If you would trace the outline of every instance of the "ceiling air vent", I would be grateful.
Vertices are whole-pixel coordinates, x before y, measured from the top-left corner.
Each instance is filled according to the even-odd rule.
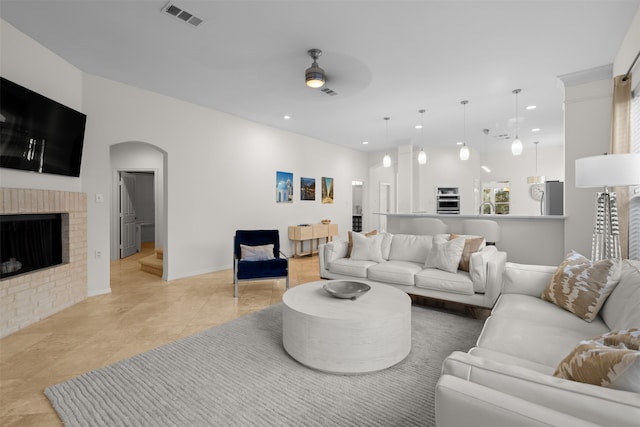
[[[163,7],[162,11],[172,17],[184,23],[187,23],[195,27],[199,26],[204,20],[195,16],[191,13],[177,6],[174,3],[170,2]]]
[[[340,94],[339,93],[327,87],[323,88],[322,87],[321,92],[322,92],[327,95],[331,96],[335,96]]]

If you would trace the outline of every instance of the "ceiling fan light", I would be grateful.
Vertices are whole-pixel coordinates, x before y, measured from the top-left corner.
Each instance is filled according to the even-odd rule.
[[[469,148],[465,145],[463,145],[460,150],[459,155],[460,160],[464,161],[468,160],[470,156],[470,152]]]
[[[323,86],[325,82],[325,74],[323,69],[318,66],[316,62],[314,62],[311,67],[307,69],[305,73],[306,85],[312,88],[319,88]]]
[[[521,140],[517,138],[512,142],[511,148],[512,154],[512,155],[517,156],[521,155],[523,151],[523,144]]]
[[[383,167],[388,168],[391,166],[391,159],[387,152],[383,158]]]
[[[423,165],[427,163],[427,155],[422,148],[418,155],[418,163],[421,165]]]

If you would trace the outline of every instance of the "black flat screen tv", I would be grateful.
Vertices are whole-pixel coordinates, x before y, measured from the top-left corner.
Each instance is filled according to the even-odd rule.
[[[86,120],[86,115],[8,80],[0,76],[0,167],[43,173],[80,177],[81,164]]]

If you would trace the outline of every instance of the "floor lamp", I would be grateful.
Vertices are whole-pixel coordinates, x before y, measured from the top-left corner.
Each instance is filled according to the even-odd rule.
[[[576,188],[591,188],[604,187],[604,191],[596,193],[596,202],[595,221],[592,240],[592,261],[604,259],[621,257],[621,248],[619,234],[618,214],[616,200],[616,192],[609,192],[609,187],[640,185],[640,154],[612,154],[582,158],[575,161],[575,168]]]

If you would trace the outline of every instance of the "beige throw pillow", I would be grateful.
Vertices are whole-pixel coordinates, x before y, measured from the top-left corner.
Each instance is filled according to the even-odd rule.
[[[458,268],[463,271],[470,272],[470,262],[471,254],[477,252],[482,248],[485,241],[485,237],[479,237],[475,238],[465,238],[465,244],[463,250]],[[451,240],[462,237],[456,234],[452,233],[450,237]]]
[[[256,246],[252,246],[240,244],[241,254],[241,260],[248,261],[256,261],[271,260],[275,259],[274,256],[274,245],[272,244]]]
[[[582,341],[559,365],[554,373],[554,376],[580,382],[616,389],[640,393],[640,329],[634,328],[615,332],[610,332],[598,337]]]
[[[441,235],[436,235],[433,240],[433,245],[428,254],[424,267],[427,268],[435,268],[453,273],[457,272],[465,243],[465,239],[461,238],[449,240],[445,237]]]
[[[353,246],[353,241],[352,234],[355,232],[349,231],[348,234],[348,245],[347,258],[351,258],[351,253]],[[373,230],[365,233],[359,233],[357,234],[362,234],[367,237],[377,235],[377,230]]]
[[[607,298],[620,280],[621,268],[619,259],[609,259],[593,262],[576,252],[571,251],[557,269],[547,287],[541,295],[542,299],[553,303],[564,309],[573,313],[588,322],[592,321],[596,316]]]

